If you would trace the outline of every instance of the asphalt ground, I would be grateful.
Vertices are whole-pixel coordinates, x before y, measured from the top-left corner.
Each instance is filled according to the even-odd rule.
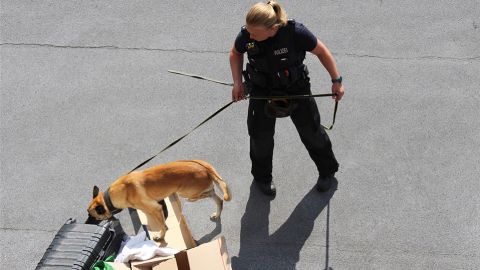
[[[282,1],[289,15],[302,22],[329,47],[344,78],[346,93],[340,104],[335,127],[329,134],[340,166],[337,189],[320,195],[313,188],[317,177],[315,168],[289,119],[279,119],[276,127],[273,177],[278,188],[275,200],[264,197],[251,183],[248,135],[246,125],[247,100],[236,103],[146,166],[184,159],[203,159],[212,163],[230,186],[234,200],[225,204],[221,223],[212,223],[208,218],[215,207],[210,200],[184,204],[184,212],[195,239],[206,242],[221,234],[225,236],[234,269],[322,269],[327,266],[336,269],[478,269],[480,262],[480,135],[479,99],[480,71],[480,1],[375,1]],[[231,88],[169,73],[169,68],[231,82],[228,53],[253,1],[1,1],[1,137],[0,264],[2,269],[34,269],[62,223],[71,217],[84,221],[93,184],[105,189],[111,182],[191,129],[231,99]],[[311,54],[305,59],[310,69],[313,93],[329,93],[329,75]],[[323,124],[330,124],[334,103],[328,98],[318,98]],[[125,210],[119,215],[126,230],[133,231]]]

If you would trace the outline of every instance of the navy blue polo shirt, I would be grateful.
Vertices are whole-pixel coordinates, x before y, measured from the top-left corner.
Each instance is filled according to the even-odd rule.
[[[317,39],[315,35],[309,31],[307,27],[306,27],[301,23],[295,21],[294,36],[295,47],[299,50],[308,51],[312,51],[316,47],[317,43]],[[237,35],[234,46],[236,50],[240,53],[246,53],[246,43],[251,42],[250,35],[247,30],[243,30]],[[285,31],[285,27],[280,27],[276,35],[262,42],[267,42],[272,39],[274,39],[278,36],[280,31]]]

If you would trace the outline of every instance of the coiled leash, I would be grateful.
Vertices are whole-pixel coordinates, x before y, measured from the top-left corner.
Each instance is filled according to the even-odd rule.
[[[231,101],[219,109],[187,133],[174,141],[168,145],[160,151],[151,157],[141,163],[129,172],[127,174],[131,173],[144,165],[156,157],[163,152],[170,148],[176,144],[195,130],[211,119],[234,103],[234,101]],[[310,95],[301,95],[279,96],[256,96],[254,97],[249,95],[245,98],[252,99],[261,100],[284,99],[288,99],[292,100],[297,99],[304,99],[314,97],[321,97],[334,96],[337,94],[314,94]],[[233,86],[233,83],[229,83],[209,78],[194,74],[190,74],[178,71],[172,70],[168,70],[168,72],[181,75],[195,78],[209,81],[220,84],[229,86]],[[336,114],[338,106],[338,101],[336,101],[333,116],[333,120],[331,126],[326,126],[322,125],[325,129],[330,130],[333,128],[335,122]]]

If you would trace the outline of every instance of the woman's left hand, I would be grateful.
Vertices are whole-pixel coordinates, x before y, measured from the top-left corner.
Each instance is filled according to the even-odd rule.
[[[332,95],[332,99],[335,99],[336,101],[340,101],[342,98],[344,94],[344,88],[342,84],[340,83],[333,83],[332,86],[332,93],[337,95],[333,96]]]

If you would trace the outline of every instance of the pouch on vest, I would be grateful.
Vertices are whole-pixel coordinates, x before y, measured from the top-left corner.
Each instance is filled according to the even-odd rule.
[[[265,75],[258,71],[254,69],[250,63],[247,63],[246,66],[246,73],[248,76],[248,81],[249,81],[253,84],[259,86],[263,88],[266,88],[267,86],[267,79]],[[245,77],[245,72],[244,75]]]
[[[290,77],[292,82],[295,82],[300,79],[306,79],[308,76],[308,70],[307,66],[302,64],[302,65],[290,68],[289,67],[289,71]]]
[[[278,83],[280,88],[288,88],[298,86],[302,87],[306,85],[305,84],[308,78],[308,73],[309,75],[308,69],[306,65],[301,64],[301,65],[293,67],[286,68],[276,74],[276,76],[278,79]]]
[[[246,80],[243,83],[244,90],[244,94],[245,96],[249,96],[252,92],[252,86],[250,82]],[[244,77],[249,75],[244,74]]]

